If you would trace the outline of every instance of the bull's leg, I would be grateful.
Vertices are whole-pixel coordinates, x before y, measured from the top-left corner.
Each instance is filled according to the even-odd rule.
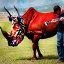
[[[43,56],[40,51],[38,44],[37,45],[37,50],[39,57],[39,58],[43,58]]]
[[[33,54],[34,54],[32,59],[37,59],[36,54],[37,44],[36,43],[38,36],[39,35],[34,35],[32,42],[33,42],[32,49],[33,47]]]
[[[36,54],[36,50],[37,50],[39,57],[39,58],[43,58],[43,56],[40,51],[38,44],[37,40],[38,41],[37,39],[35,43],[33,43],[33,47],[32,45],[34,54],[32,59],[37,59]]]
[[[33,47],[33,58],[31,59],[36,60],[37,59],[36,54],[36,46],[33,42],[32,49]]]
[[[43,57],[39,49],[38,43],[39,39],[39,35],[34,35],[33,42],[33,47],[32,45],[34,54],[33,57],[33,59],[37,59],[36,54],[36,50],[37,50],[39,57],[42,58]]]
[[[36,49],[40,58],[43,58],[43,56],[40,51],[38,44],[39,39],[39,35],[34,35],[33,44],[32,48],[33,46],[33,50],[34,54],[32,59],[37,59],[36,54]]]

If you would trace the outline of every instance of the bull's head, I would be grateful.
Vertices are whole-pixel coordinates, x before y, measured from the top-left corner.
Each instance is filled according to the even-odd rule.
[[[14,5],[15,10],[17,11],[18,15],[17,17],[13,17],[9,11],[7,11],[9,10],[5,8],[5,5],[4,8],[9,15],[9,20],[14,22],[14,23],[18,22],[18,23],[21,27],[19,34],[21,35],[21,41],[22,41],[24,37],[25,27],[25,26],[22,22],[23,20],[20,15],[18,10]]]

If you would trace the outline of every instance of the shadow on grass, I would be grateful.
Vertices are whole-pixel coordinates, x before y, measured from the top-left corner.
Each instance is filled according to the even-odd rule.
[[[47,55],[49,56],[44,56],[44,59],[58,59],[58,56],[54,55]]]
[[[43,59],[58,59],[58,56],[52,55],[47,55],[49,56],[44,56],[44,58],[38,58],[38,60]],[[21,58],[15,60],[32,60],[31,56],[30,58]]]
[[[31,60],[33,58],[17,58],[19,59],[15,59],[18,60]]]

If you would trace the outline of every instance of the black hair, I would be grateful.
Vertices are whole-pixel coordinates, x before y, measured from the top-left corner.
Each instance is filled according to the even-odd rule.
[[[59,5],[55,5],[53,9],[55,14],[57,14],[57,11],[61,10],[60,6]]]

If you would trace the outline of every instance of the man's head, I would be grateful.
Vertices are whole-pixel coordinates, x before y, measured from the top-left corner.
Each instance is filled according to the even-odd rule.
[[[61,14],[61,10],[60,6],[56,5],[55,5],[53,9],[55,14],[61,15],[59,14]]]

